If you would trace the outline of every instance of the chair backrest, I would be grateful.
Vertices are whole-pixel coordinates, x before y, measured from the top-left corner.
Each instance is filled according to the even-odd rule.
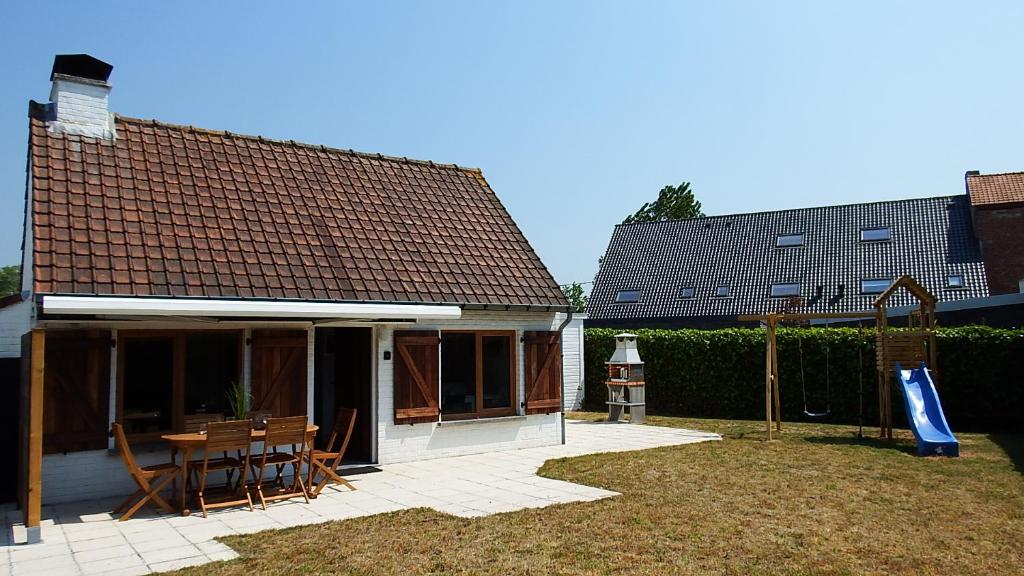
[[[223,413],[199,413],[199,414],[184,415],[184,426],[185,432],[190,433],[200,432],[204,425],[214,422],[222,422],[226,419]]]
[[[307,421],[307,416],[298,416],[275,418],[271,418],[267,420],[266,432],[264,440],[265,447],[270,447],[288,445],[305,444]]]
[[[141,469],[137,464],[126,438],[122,425],[115,421],[112,425],[112,430],[116,446],[125,465],[131,475],[137,477],[141,475]]]
[[[210,422],[207,427],[206,454],[218,451],[243,450],[249,451],[252,441],[252,423],[249,419],[223,422]]]
[[[342,407],[338,411],[334,426],[326,445],[326,451],[332,453],[338,453],[343,455],[351,438],[357,413],[356,409]],[[335,445],[341,439],[340,446]]]

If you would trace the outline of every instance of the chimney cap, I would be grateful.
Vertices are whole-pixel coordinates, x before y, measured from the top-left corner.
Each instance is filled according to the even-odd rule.
[[[88,79],[101,82],[106,82],[114,66],[87,54],[64,54],[55,56],[50,78],[51,82],[57,74]]]

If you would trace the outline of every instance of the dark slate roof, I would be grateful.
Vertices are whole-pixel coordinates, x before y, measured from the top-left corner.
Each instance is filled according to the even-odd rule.
[[[875,295],[860,295],[860,280],[911,275],[943,301],[988,296],[983,260],[972,231],[967,195],[952,196],[731,215],[616,226],[591,294],[587,312],[593,325],[605,320],[622,320],[723,317],[782,310],[788,299],[769,296],[773,283],[798,282],[808,311],[857,311],[870,309]],[[890,226],[891,242],[860,242],[861,228]],[[777,234],[804,233],[804,246],[776,249]],[[613,303],[619,290],[640,290],[640,302],[633,304]],[[947,275],[963,275],[965,289],[947,289]],[[724,298],[713,296],[717,285],[730,285],[732,296]],[[679,299],[680,287],[695,286],[695,299]],[[911,304],[905,295],[896,294],[892,306]],[[815,298],[818,285],[822,287],[821,297]]]
[[[32,209],[35,292],[45,293],[441,303],[477,305],[562,307],[568,304],[555,281],[478,169],[219,132],[117,116],[115,141],[51,133],[40,119],[31,119]]]

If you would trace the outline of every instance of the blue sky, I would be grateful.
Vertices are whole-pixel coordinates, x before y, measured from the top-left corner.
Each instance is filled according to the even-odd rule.
[[[710,214],[963,193],[963,172],[974,168],[986,173],[1024,170],[1023,3],[941,2],[535,2],[513,2],[369,2],[363,3],[89,2],[5,3],[0,8],[0,51],[4,61],[0,103],[0,264],[20,261],[28,99],[47,100],[53,54],[88,52],[113,64],[111,109],[124,115],[480,167],[559,282],[591,280],[614,226],[665,185],[688,180]]]

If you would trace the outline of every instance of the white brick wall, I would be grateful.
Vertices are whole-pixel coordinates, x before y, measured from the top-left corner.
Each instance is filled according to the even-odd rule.
[[[0,357],[9,358],[21,356],[21,336],[30,330],[31,326],[32,303],[28,301],[23,301],[0,309]]]
[[[58,78],[54,80],[51,92],[51,100],[55,105],[57,119],[49,124],[50,129],[56,132],[106,138],[113,138],[113,131],[109,111],[108,97],[111,88],[107,86]]]
[[[563,392],[565,400],[565,406],[567,410],[580,410],[584,396],[583,376],[584,372],[584,363],[583,322],[587,316],[582,315],[574,315],[573,319],[563,332]]]
[[[561,419],[559,414],[535,415],[512,419],[451,423],[430,423],[395,425],[393,418],[393,331],[390,326],[377,329],[378,419],[378,461],[382,464],[519,448],[559,444],[561,440]],[[474,329],[515,330],[517,334],[517,402],[521,402],[524,395],[525,382],[523,373],[524,353],[519,339],[526,330],[555,330],[562,317],[549,313],[508,313],[465,311],[461,319],[417,324],[407,328],[417,330],[440,329]],[[383,360],[384,351],[392,352],[392,360]]]
[[[114,450],[96,450],[62,454],[48,454],[43,456],[42,477],[42,501],[44,505],[66,502],[114,497],[123,498],[134,492],[137,487],[128,473],[118,452]],[[170,462],[169,448],[161,447],[150,450],[133,446],[133,452],[138,464],[144,466]],[[220,483],[224,476],[211,474],[211,481]],[[191,454],[190,459],[202,458],[202,451]],[[180,454],[177,459],[180,464]]]

